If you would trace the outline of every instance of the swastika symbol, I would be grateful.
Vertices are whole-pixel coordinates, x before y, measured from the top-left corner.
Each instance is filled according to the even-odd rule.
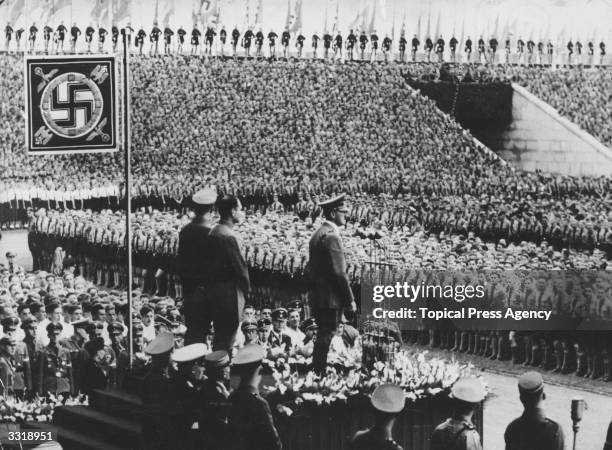
[[[69,72],[61,75],[51,80],[42,93],[40,106],[44,122],[54,133],[64,137],[74,138],[82,136],[92,131],[100,121],[103,110],[103,102],[101,93],[96,83],[86,76],[75,72]]]

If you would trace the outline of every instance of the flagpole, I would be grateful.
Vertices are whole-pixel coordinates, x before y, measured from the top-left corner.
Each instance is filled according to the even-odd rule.
[[[131,169],[130,146],[130,134],[129,111],[130,104],[129,97],[129,81],[128,77],[129,69],[129,58],[127,38],[127,31],[125,27],[121,30],[123,41],[123,123],[124,165],[125,193],[126,199],[125,203],[126,225],[125,242],[127,258],[127,292],[129,316],[128,331],[129,342],[130,370],[132,369],[133,349],[133,320],[132,313],[133,309],[132,288],[132,255],[131,222]]]

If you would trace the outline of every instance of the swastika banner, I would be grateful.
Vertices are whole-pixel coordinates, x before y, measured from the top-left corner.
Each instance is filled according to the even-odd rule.
[[[47,154],[85,153],[117,151],[119,142],[117,99],[117,68],[114,56],[91,56],[79,55],[56,57],[26,57],[25,65],[26,149],[30,155]]]

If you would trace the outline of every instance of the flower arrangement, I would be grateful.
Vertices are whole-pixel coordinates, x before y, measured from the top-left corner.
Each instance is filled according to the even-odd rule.
[[[54,411],[57,406],[67,406],[88,405],[88,399],[86,395],[79,395],[72,397],[59,397],[52,395],[45,398],[37,396],[28,401],[18,399],[12,396],[3,397],[0,401],[0,416],[2,421],[15,423],[32,422],[52,422]]]
[[[330,405],[340,402],[344,403],[360,397],[364,398],[370,395],[379,384],[393,383],[403,387],[407,401],[415,401],[422,398],[429,398],[448,393],[453,384],[461,377],[475,377],[473,366],[437,358],[430,357],[426,351],[415,353],[402,350],[395,355],[393,360],[386,362],[374,362],[372,369],[360,368],[352,368],[345,372],[334,367],[328,367],[325,374],[320,376],[311,371],[304,373],[293,370],[293,365],[277,360],[273,363],[268,362],[275,384],[265,387],[267,399],[277,406],[277,410],[285,414],[290,415],[304,405]]]

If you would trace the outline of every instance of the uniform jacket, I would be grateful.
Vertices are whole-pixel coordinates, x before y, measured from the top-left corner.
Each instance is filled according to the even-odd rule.
[[[346,263],[340,237],[331,224],[324,222],[311,238],[309,245],[309,265],[308,269],[311,282],[311,295],[310,300],[313,308],[320,308],[341,309],[348,306],[354,299],[346,271]]]
[[[250,283],[247,265],[240,249],[236,235],[228,226],[221,224],[217,224],[210,232],[206,244],[206,248],[205,279],[207,286],[222,284],[234,285],[238,288],[246,295],[250,289]]]
[[[237,390],[232,393],[229,398],[231,404],[229,420],[230,422],[230,430],[233,441],[232,450],[264,449],[269,450],[281,450],[282,446],[278,433],[274,425],[273,419],[270,408],[267,401],[260,396],[258,391],[248,386],[240,386]]]

